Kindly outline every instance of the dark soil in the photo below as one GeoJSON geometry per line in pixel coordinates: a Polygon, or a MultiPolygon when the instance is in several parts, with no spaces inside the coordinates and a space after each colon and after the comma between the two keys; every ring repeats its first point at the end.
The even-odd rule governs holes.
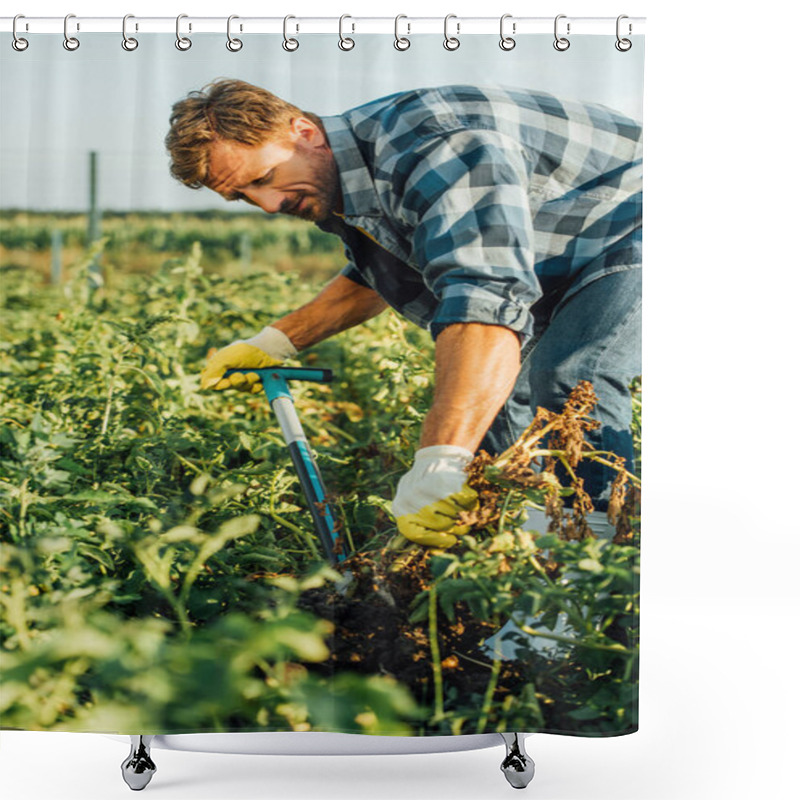
{"type": "MultiPolygon", "coordinates": [[[[330,621],[336,626],[327,643],[332,654],[325,662],[305,665],[311,670],[328,675],[345,670],[366,674],[390,675],[407,686],[420,704],[431,705],[433,701],[433,665],[427,615],[420,622],[410,623],[408,619],[414,598],[431,585],[427,551],[420,551],[409,556],[383,550],[356,554],[339,566],[340,570],[352,573],[352,581],[343,594],[329,587],[304,592],[298,606],[330,621]]],[[[438,614],[438,635],[443,681],[447,691],[455,691],[459,697],[484,694],[490,677],[491,659],[480,647],[495,631],[492,625],[475,619],[466,607],[460,608],[457,603],[455,619],[451,621],[440,610],[438,614]]],[[[508,692],[517,692],[526,679],[517,661],[503,661],[493,701],[501,702],[508,692]]]]}

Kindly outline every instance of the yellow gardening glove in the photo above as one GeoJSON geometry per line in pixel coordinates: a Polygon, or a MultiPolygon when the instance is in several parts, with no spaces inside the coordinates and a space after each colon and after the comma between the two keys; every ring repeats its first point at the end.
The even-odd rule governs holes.
{"type": "Polygon", "coordinates": [[[397,519],[398,530],[408,539],[418,544],[440,548],[448,548],[457,542],[457,537],[469,532],[470,526],[457,524],[458,515],[464,511],[472,511],[478,507],[478,496],[474,489],[465,484],[461,490],[443,499],[426,506],[418,512],[402,516],[397,519]]]}
{"type": "Polygon", "coordinates": [[[255,336],[246,340],[238,340],[216,352],[208,361],[201,373],[201,389],[222,390],[232,388],[251,393],[259,393],[263,391],[263,385],[256,373],[238,373],[226,378],[222,377],[228,369],[264,369],[281,364],[285,359],[296,354],[296,350],[287,336],[277,329],[268,326],[255,336]]]}
{"type": "Polygon", "coordinates": [[[413,468],[401,478],[392,506],[399,532],[413,542],[432,547],[447,548],[456,543],[457,537],[469,532],[469,525],[458,524],[458,517],[461,512],[475,510],[478,506],[478,494],[467,483],[466,467],[473,458],[473,454],[464,448],[451,445],[438,445],[420,449],[416,452],[413,468]]]}

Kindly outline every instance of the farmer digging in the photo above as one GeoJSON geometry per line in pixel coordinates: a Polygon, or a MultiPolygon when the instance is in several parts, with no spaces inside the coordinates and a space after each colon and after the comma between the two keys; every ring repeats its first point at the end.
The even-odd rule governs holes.
{"type": "MultiPolygon", "coordinates": [[[[495,455],[511,446],[532,420],[538,405],[557,412],[579,380],[591,381],[599,400],[594,416],[602,424],[586,438],[599,450],[612,451],[632,463],[630,381],[640,373],[642,128],[636,122],[604,106],[562,100],[535,91],[456,85],[397,93],[334,116],[318,117],[242,80],[219,80],[175,103],[166,140],[173,176],[191,188],[209,187],[228,200],[243,200],[271,214],[290,214],[341,237],[349,263],[312,301],[276,320],[253,337],[224,346],[211,357],[201,375],[202,388],[262,391],[254,373],[222,377],[228,369],[266,368],[391,308],[431,333],[435,343],[434,401],[426,416],[413,466],[399,481],[392,507],[400,532],[415,543],[449,547],[469,528],[456,522],[460,511],[474,509],[478,496],[466,485],[466,468],[479,448],[495,455]]],[[[607,508],[614,471],[593,462],[584,462],[579,473],[598,513],[607,508]]]]}

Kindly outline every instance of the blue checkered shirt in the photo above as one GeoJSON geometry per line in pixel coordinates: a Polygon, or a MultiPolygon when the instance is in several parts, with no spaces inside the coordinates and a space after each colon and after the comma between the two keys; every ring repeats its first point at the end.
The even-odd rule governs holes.
{"type": "Polygon", "coordinates": [[[437,87],[398,93],[322,120],[339,173],[344,202],[343,215],[334,215],[318,226],[342,236],[349,262],[341,274],[373,289],[403,316],[437,335],[449,324],[474,322],[498,325],[517,331],[524,344],[555,307],[593,279],[641,264],[641,125],[620,113],[600,105],[560,100],[543,92],[462,85],[437,87]]]}

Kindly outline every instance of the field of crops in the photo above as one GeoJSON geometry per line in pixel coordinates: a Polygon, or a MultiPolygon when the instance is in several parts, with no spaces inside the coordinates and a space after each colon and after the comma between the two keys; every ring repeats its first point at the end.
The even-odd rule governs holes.
{"type": "MultiPolygon", "coordinates": [[[[318,271],[268,270],[261,254],[243,267],[230,238],[208,224],[167,251],[146,243],[141,222],[90,249],[77,237],[62,284],[47,282],[47,248],[31,236],[11,241],[5,221],[1,295],[0,376],[0,499],[3,727],[26,729],[133,733],[284,730],[426,735],[520,730],[607,735],[635,730],[638,629],[638,519],[633,477],[620,484],[618,537],[612,542],[584,536],[565,520],[550,533],[525,531],[521,524],[526,502],[541,502],[558,511],[552,483],[488,466],[475,480],[491,513],[450,551],[423,549],[399,537],[388,509],[397,480],[411,465],[422,419],[431,399],[432,349],[428,335],[388,312],[313,349],[303,362],[334,370],[332,384],[295,384],[296,405],[326,481],[343,533],[355,554],[337,572],[326,564],[285,445],[265,397],[200,392],[198,375],[210,349],[251,333],[311,297],[339,259],[336,244],[276,229],[270,247],[318,271]],[[484,643],[516,610],[540,620],[518,659],[503,659],[484,643]],[[92,292],[86,274],[103,247],[106,287],[92,292]],[[126,261],[132,247],[149,253],[137,268],[126,261]],[[42,264],[26,263],[20,254],[41,252],[42,264]],[[336,588],[345,571],[351,576],[346,589],[336,588]],[[532,640],[547,640],[549,649],[533,648],[532,640]]],[[[573,450],[579,415],[570,419],[573,450]]]]}
{"type": "MultiPolygon", "coordinates": [[[[166,259],[186,256],[195,240],[202,242],[204,270],[213,272],[226,271],[236,273],[246,272],[260,264],[269,264],[272,270],[317,277],[322,274],[333,274],[342,259],[342,247],[338,238],[302,221],[286,217],[267,218],[263,213],[224,213],[208,211],[192,213],[105,213],[100,223],[102,234],[106,239],[103,261],[108,268],[106,278],[111,285],[117,275],[152,273],[159,270],[166,259]]],[[[89,221],[85,213],[54,214],[7,210],[0,212],[0,263],[5,267],[20,267],[37,272],[45,280],[49,280],[52,270],[52,251],[54,234],[60,237],[65,274],[69,272],[69,265],[79,263],[88,242],[89,221]]]]}

